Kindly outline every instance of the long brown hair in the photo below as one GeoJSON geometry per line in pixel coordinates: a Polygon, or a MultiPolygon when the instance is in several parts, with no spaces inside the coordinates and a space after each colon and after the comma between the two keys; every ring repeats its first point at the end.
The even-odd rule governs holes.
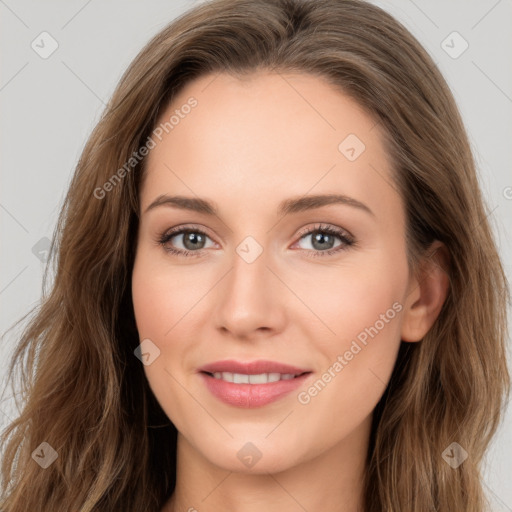
{"type": "Polygon", "coordinates": [[[145,145],[161,113],[186,83],[205,73],[227,72],[240,77],[260,69],[308,73],[323,78],[359,103],[381,125],[393,163],[394,179],[406,206],[408,253],[412,270],[434,239],[445,243],[450,256],[448,297],[435,324],[420,343],[402,343],[392,378],[374,413],[365,490],[365,512],[483,511],[485,504],[479,469],[483,454],[499,423],[509,384],[505,350],[508,290],[482,198],[465,129],[449,88],[428,54],[402,25],[379,8],[360,0],[212,0],[185,13],[152,39],[129,66],[87,143],[77,165],[53,237],[49,263],[55,272],[50,292],[44,294],[21,337],[9,369],[9,380],[16,383],[14,370],[19,370],[24,405],[18,418],[3,431],[2,508],[4,512],[55,510],[156,512],[175,490],[176,432],[147,385],[142,365],[133,353],[139,342],[131,299],[131,278],[139,211],[139,192],[145,159],[125,163],[145,145]],[[449,467],[441,454],[455,441],[470,455],[458,468],[449,467]],[[46,441],[59,456],[44,470],[31,454],[46,441]]]}

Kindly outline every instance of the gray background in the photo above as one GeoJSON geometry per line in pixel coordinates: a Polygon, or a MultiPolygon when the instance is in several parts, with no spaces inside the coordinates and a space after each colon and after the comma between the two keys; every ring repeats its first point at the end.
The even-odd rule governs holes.
{"type": "MultiPolygon", "coordinates": [[[[0,330],[2,334],[40,299],[47,239],[51,238],[58,213],[75,166],[87,138],[126,67],[148,40],[175,17],[200,2],[160,0],[138,1],[105,0],[31,1],[0,0],[2,58],[0,84],[2,152],[0,203],[1,246],[0,261],[0,330]],[[59,45],[54,53],[44,60],[31,46],[33,41],[41,46],[39,34],[45,30],[59,45]]],[[[404,23],[432,55],[452,89],[466,124],[479,169],[481,183],[509,280],[511,275],[512,175],[510,167],[512,148],[512,1],[508,0],[388,0],[374,1],[404,23]]],[[[487,456],[485,474],[486,487],[495,511],[512,511],[512,414],[510,410],[487,456]]],[[[7,362],[19,330],[13,330],[4,336],[0,345],[0,379],[4,380],[7,362]]],[[[15,415],[12,397],[4,391],[0,396],[0,428],[15,415]]],[[[45,50],[50,49],[50,39],[45,39],[45,50]]]]}

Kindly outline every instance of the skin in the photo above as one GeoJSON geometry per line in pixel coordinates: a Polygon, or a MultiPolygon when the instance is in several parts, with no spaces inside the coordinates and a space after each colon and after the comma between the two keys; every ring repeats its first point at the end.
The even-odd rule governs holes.
{"type": "MultiPolygon", "coordinates": [[[[434,256],[423,261],[418,279],[407,265],[403,200],[392,185],[391,169],[378,126],[355,102],[319,78],[310,75],[259,72],[243,80],[224,74],[206,76],[188,84],[160,118],[164,121],[192,95],[199,104],[151,150],[140,195],[141,215],[132,283],[133,302],[140,339],[150,338],[161,354],[144,369],[152,390],[178,432],[177,487],[163,511],[285,512],[304,510],[361,511],[362,485],[372,413],[390,377],[401,340],[412,342],[421,340],[439,314],[449,282],[434,256]],[[268,405],[253,409],[239,408],[222,403],[210,393],[196,371],[201,365],[223,359],[268,359],[310,369],[313,373],[301,388],[268,405]],[[372,326],[397,302],[402,308],[307,405],[299,402],[297,395],[318,380],[366,327],[372,326]],[[171,228],[192,223],[207,233],[201,256],[189,257],[170,254],[156,240],[171,228]],[[322,193],[342,193],[365,204],[374,214],[346,204],[335,204],[279,217],[276,206],[284,199],[322,193]],[[339,228],[351,234],[357,243],[329,256],[307,257],[324,249],[314,244],[312,234],[301,237],[300,229],[317,227],[318,223],[339,228]],[[167,205],[145,210],[161,194],[206,198],[217,204],[220,214],[212,216],[167,205]],[[337,148],[348,134],[355,134],[367,147],[355,161],[349,161],[337,148]],[[235,250],[248,235],[254,238],[264,251],[250,265],[235,250]],[[251,468],[241,463],[236,453],[250,441],[263,455],[251,468]]],[[[177,235],[165,245],[192,250],[181,235],[177,235]]],[[[335,236],[326,249],[339,247],[343,242],[335,236]]]]}

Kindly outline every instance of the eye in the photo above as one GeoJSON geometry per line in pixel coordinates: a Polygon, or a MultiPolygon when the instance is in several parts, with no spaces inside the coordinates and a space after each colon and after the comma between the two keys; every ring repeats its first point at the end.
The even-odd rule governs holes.
{"type": "MultiPolygon", "coordinates": [[[[167,231],[160,236],[157,241],[168,252],[179,256],[192,257],[203,255],[203,250],[215,245],[205,231],[196,226],[181,226],[167,231]],[[213,245],[206,245],[208,239],[213,245]],[[175,247],[180,244],[183,247],[175,247]]],[[[302,230],[299,234],[300,238],[298,243],[311,237],[311,243],[312,249],[307,248],[303,248],[309,256],[315,257],[320,256],[328,256],[337,253],[355,245],[355,240],[350,234],[340,228],[329,225],[324,225],[320,224],[313,227],[302,230]],[[336,246],[336,239],[340,242],[336,246]]]]}
{"type": "Polygon", "coordinates": [[[309,252],[308,256],[328,256],[339,252],[345,250],[351,246],[355,245],[355,239],[345,231],[340,228],[328,225],[320,224],[302,231],[301,230],[299,243],[303,240],[310,238],[312,250],[305,249],[309,252]],[[341,242],[336,245],[336,240],[337,239],[341,242]]]}
{"type": "Polygon", "coordinates": [[[197,256],[202,254],[202,250],[209,247],[205,245],[207,240],[211,238],[201,229],[194,227],[178,227],[166,232],[160,236],[158,243],[162,245],[166,251],[175,254],[185,256],[197,256]],[[177,244],[182,246],[183,248],[172,247],[177,244]],[[172,245],[168,244],[174,239],[176,240],[172,245]]]}

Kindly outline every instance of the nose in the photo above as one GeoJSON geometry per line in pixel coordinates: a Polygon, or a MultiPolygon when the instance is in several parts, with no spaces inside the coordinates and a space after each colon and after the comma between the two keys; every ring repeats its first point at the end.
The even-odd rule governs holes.
{"type": "Polygon", "coordinates": [[[285,303],[289,292],[273,267],[270,253],[264,249],[253,261],[245,256],[242,251],[233,255],[231,268],[219,284],[216,298],[215,316],[216,327],[225,333],[230,333],[233,337],[246,340],[263,335],[268,336],[283,330],[286,320],[285,303]]]}

